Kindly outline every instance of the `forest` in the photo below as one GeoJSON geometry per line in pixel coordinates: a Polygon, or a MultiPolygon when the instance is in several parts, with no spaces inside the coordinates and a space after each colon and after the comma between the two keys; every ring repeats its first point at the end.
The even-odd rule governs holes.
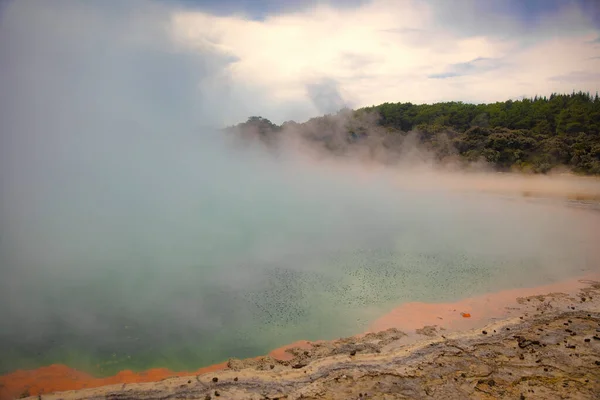
{"type": "Polygon", "coordinates": [[[235,132],[246,138],[258,139],[269,146],[275,146],[284,139],[297,136],[333,154],[344,155],[362,148],[375,159],[387,163],[397,160],[409,146],[419,147],[441,164],[450,162],[462,164],[484,163],[499,171],[516,171],[534,173],[545,173],[559,169],[583,175],[600,175],[600,98],[583,92],[560,94],[485,104],[471,104],[460,102],[444,102],[432,104],[388,103],[354,110],[344,109],[336,113],[313,118],[303,123],[290,121],[277,125],[262,117],[250,117],[246,122],[227,128],[226,132],[235,132]]]}

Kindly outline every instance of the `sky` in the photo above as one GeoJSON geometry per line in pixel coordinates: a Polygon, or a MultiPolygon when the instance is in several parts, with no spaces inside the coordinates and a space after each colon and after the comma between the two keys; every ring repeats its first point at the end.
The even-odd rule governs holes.
{"type": "MultiPolygon", "coordinates": [[[[113,67],[93,72],[161,98],[164,105],[180,107],[179,115],[193,115],[198,125],[222,126],[239,122],[252,115],[260,115],[280,124],[287,120],[301,121],[346,107],[355,108],[389,102],[433,103],[441,101],[492,102],[557,92],[588,91],[595,93],[600,86],[600,4],[593,0],[491,0],[353,0],[349,1],[201,0],[133,0],[115,2],[60,0],[50,3],[38,0],[6,1],[0,11],[0,55],[6,82],[11,73],[18,73],[26,86],[41,78],[39,70],[46,64],[57,76],[50,85],[73,85],[79,73],[90,74],[90,64],[110,63],[106,54],[118,55],[128,73],[113,67]],[[37,77],[25,80],[20,62],[37,77]]],[[[107,95],[105,85],[97,85],[99,96],[107,95]]]]}

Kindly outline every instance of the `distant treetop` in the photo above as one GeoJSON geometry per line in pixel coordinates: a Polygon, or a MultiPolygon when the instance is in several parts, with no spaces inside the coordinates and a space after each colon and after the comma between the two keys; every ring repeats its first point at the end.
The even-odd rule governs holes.
{"type": "Polygon", "coordinates": [[[570,94],[556,94],[485,104],[470,104],[459,102],[445,102],[432,104],[388,103],[359,109],[341,111],[336,115],[326,115],[301,123],[289,121],[279,127],[267,119],[255,116],[249,118],[247,122],[228,129],[240,132],[252,131],[271,138],[275,132],[287,133],[287,127],[293,127],[288,134],[298,134],[308,139],[322,143],[326,149],[335,152],[342,152],[364,139],[378,137],[380,142],[390,150],[397,150],[408,132],[416,133],[422,146],[434,152],[440,160],[457,156],[464,162],[484,160],[500,170],[519,170],[544,173],[558,166],[565,166],[578,173],[587,174],[600,174],[600,99],[597,93],[574,92],[570,94]]]}

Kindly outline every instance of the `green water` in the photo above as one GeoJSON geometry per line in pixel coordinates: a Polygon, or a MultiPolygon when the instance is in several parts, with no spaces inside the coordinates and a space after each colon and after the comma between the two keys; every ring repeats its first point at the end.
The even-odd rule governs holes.
{"type": "MultiPolygon", "coordinates": [[[[518,233],[499,223],[491,227],[472,218],[468,226],[458,226],[452,231],[440,228],[457,218],[468,221],[454,212],[437,211],[419,215],[406,213],[391,220],[371,215],[378,224],[349,235],[344,243],[334,240],[318,241],[299,234],[290,244],[287,237],[269,238],[266,249],[259,245],[245,247],[239,242],[241,254],[207,252],[207,263],[185,264],[174,258],[163,264],[141,264],[65,274],[50,270],[20,295],[24,302],[32,295],[37,303],[19,306],[45,311],[32,320],[22,315],[4,317],[0,349],[3,355],[0,364],[2,373],[19,368],[33,368],[52,363],[63,363],[101,376],[113,374],[123,369],[141,370],[162,366],[174,370],[192,370],[233,357],[243,358],[261,355],[279,346],[301,339],[332,339],[364,331],[374,319],[405,301],[445,302],[500,289],[540,285],[592,270],[586,236],[569,233],[565,229],[543,232],[541,219],[549,210],[532,207],[525,213],[539,225],[524,224],[518,233]],[[542,255],[535,243],[549,243],[561,240],[561,247],[548,247],[542,255]],[[292,243],[305,242],[298,250],[292,243]],[[519,245],[527,237],[528,245],[519,245]],[[224,261],[217,263],[217,253],[224,261]]],[[[555,209],[552,220],[560,219],[560,212],[574,224],[578,224],[570,210],[555,209]]],[[[507,207],[501,210],[508,221],[525,215],[507,207]]],[[[309,234],[325,239],[317,229],[309,234]]],[[[476,214],[483,210],[475,206],[469,212],[476,214]]],[[[494,207],[506,207],[508,203],[499,201],[494,207]]],[[[304,223],[314,223],[309,217],[304,223]]],[[[249,236],[248,242],[258,238],[249,236]]]]}
{"type": "Polygon", "coordinates": [[[189,371],[233,357],[252,357],[297,340],[331,339],[364,331],[373,320],[405,301],[443,302],[506,288],[539,285],[597,269],[597,213],[490,196],[450,193],[442,190],[408,191],[394,185],[394,171],[359,175],[351,168],[280,160],[255,150],[235,151],[218,142],[201,142],[210,146],[193,146],[194,137],[163,137],[154,144],[143,140],[114,151],[111,163],[97,146],[111,148],[113,141],[100,141],[84,160],[78,153],[56,158],[48,151],[44,164],[16,170],[24,176],[6,184],[0,211],[3,229],[0,238],[0,373],[58,363],[107,376],[123,369],[142,370],[155,367],[189,371]],[[131,163],[134,144],[146,147],[131,163]]]}

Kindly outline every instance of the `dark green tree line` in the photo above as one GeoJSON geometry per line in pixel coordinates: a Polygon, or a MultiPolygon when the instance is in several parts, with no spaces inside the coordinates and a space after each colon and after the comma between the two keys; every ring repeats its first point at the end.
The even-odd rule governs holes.
{"type": "Polygon", "coordinates": [[[410,132],[416,133],[421,145],[435,153],[441,159],[454,156],[466,162],[485,160],[499,170],[518,170],[544,173],[558,166],[565,166],[578,173],[585,174],[600,174],[600,98],[583,92],[570,94],[553,94],[548,97],[538,97],[487,104],[470,104],[459,102],[447,102],[431,104],[388,103],[356,110],[344,110],[337,114],[314,118],[304,123],[287,122],[280,127],[263,118],[255,117],[228,130],[244,131],[250,128],[260,131],[263,136],[279,132],[287,133],[287,127],[293,127],[289,134],[299,134],[310,140],[323,142],[327,149],[336,151],[359,144],[367,137],[383,137],[381,142],[392,150],[403,143],[402,138],[410,132]]]}

